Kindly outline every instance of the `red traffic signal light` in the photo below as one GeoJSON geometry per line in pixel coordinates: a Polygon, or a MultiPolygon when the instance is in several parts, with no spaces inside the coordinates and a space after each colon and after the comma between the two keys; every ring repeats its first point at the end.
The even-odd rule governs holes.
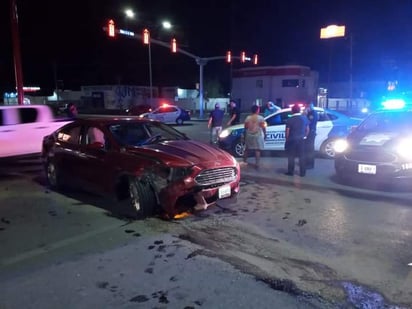
{"type": "Polygon", "coordinates": [[[148,29],[146,27],[143,31],[143,43],[147,45],[149,44],[150,40],[150,33],[148,29]]]}
{"type": "Polygon", "coordinates": [[[254,54],[253,59],[253,64],[256,65],[258,64],[258,55],[256,54],[254,54]]]}
{"type": "Polygon", "coordinates": [[[108,33],[109,37],[115,37],[115,25],[113,20],[111,18],[108,22],[108,33]]]}
{"type": "Polygon", "coordinates": [[[177,51],[177,43],[175,38],[173,38],[171,42],[171,49],[172,53],[176,53],[177,51]]]}
{"type": "Polygon", "coordinates": [[[232,59],[231,51],[227,51],[226,56],[226,61],[229,63],[231,63],[232,59]]]}
{"type": "Polygon", "coordinates": [[[246,54],[244,51],[242,52],[241,53],[240,59],[243,64],[246,60],[246,54]]]}

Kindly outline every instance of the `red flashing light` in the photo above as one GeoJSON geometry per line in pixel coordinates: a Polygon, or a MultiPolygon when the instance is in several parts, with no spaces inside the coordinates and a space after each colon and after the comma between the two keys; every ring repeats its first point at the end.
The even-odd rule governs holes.
{"type": "Polygon", "coordinates": [[[150,41],[150,33],[148,29],[147,28],[143,30],[143,43],[146,45],[148,45],[150,41]]]}
{"type": "Polygon", "coordinates": [[[177,43],[175,38],[173,38],[171,42],[171,49],[172,53],[176,53],[177,51],[177,43]]]}
{"type": "Polygon", "coordinates": [[[161,108],[164,108],[169,106],[169,104],[167,103],[162,103],[161,108]]]}
{"type": "Polygon", "coordinates": [[[108,22],[108,33],[109,37],[115,37],[115,25],[113,20],[111,18],[108,22]]]}
{"type": "Polygon", "coordinates": [[[258,64],[258,55],[256,54],[254,54],[253,59],[253,64],[256,65],[258,64]]]}
{"type": "Polygon", "coordinates": [[[246,60],[246,54],[243,50],[241,53],[240,59],[243,64],[246,60]]]}
{"type": "Polygon", "coordinates": [[[227,63],[231,63],[232,59],[231,51],[227,51],[226,55],[226,59],[227,63]]]}

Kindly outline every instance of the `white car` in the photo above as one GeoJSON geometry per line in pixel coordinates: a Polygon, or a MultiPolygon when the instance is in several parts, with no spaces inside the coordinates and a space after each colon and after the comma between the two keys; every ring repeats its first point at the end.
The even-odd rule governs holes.
{"type": "Polygon", "coordinates": [[[153,110],[152,112],[141,114],[140,117],[151,119],[159,121],[166,123],[175,123],[181,125],[186,121],[190,121],[190,115],[189,111],[183,109],[177,106],[173,105],[165,104],[153,110]]]}
{"type": "MultiPolygon", "coordinates": [[[[347,136],[352,128],[360,123],[362,119],[349,117],[343,114],[333,110],[329,110],[316,107],[314,109],[318,112],[319,118],[317,125],[317,134],[315,140],[315,151],[319,152],[326,157],[333,158],[336,154],[333,145],[334,141],[338,138],[347,136]]],[[[264,118],[267,124],[266,133],[266,139],[264,145],[264,150],[283,151],[285,143],[285,133],[286,121],[291,115],[291,108],[284,108],[264,118]]],[[[241,138],[243,134],[244,128],[244,124],[239,124],[225,129],[220,133],[218,143],[220,147],[230,152],[237,157],[243,156],[245,146],[241,138]]]]}
{"type": "Polygon", "coordinates": [[[54,118],[51,108],[46,105],[13,105],[9,106],[0,106],[0,158],[15,157],[26,155],[40,154],[41,152],[43,137],[50,134],[62,126],[70,122],[66,120],[60,121],[54,118]]]}

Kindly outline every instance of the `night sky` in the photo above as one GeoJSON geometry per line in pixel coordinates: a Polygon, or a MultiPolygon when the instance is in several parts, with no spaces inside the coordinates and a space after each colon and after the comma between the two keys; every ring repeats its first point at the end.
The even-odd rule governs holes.
{"type": "MultiPolygon", "coordinates": [[[[348,38],[320,40],[320,28],[333,24],[347,25],[347,32],[353,36],[353,80],[406,79],[412,71],[412,0],[341,0],[258,0],[254,1],[206,0],[202,1],[182,0],[121,1],[109,0],[89,1],[67,0],[16,0],[18,9],[24,85],[29,86],[40,86],[45,94],[54,89],[56,82],[66,89],[78,90],[81,85],[118,84],[148,85],[148,49],[139,41],[124,37],[109,39],[102,29],[109,18],[113,18],[119,27],[139,32],[145,27],[152,29],[152,37],[168,42],[172,34],[177,38],[180,47],[200,57],[224,56],[228,49],[236,56],[244,49],[248,55],[259,54],[259,65],[281,65],[294,64],[307,65],[320,73],[320,80],[344,81],[349,79],[350,45],[348,38]],[[172,33],[166,33],[158,27],[162,19],[169,19],[175,27],[172,33]],[[135,20],[126,20],[124,12],[125,8],[132,8],[136,13],[135,20]]],[[[169,49],[152,44],[153,85],[193,88],[198,79],[199,70],[194,60],[182,54],[171,54],[169,49]]],[[[0,51],[0,93],[14,90],[15,84],[10,19],[10,0],[1,0],[0,5],[0,36],[2,40],[0,51]]],[[[222,60],[209,62],[205,68],[205,80],[216,80],[227,86],[230,74],[230,66],[222,60]]],[[[232,69],[251,66],[234,61],[232,69]]]]}

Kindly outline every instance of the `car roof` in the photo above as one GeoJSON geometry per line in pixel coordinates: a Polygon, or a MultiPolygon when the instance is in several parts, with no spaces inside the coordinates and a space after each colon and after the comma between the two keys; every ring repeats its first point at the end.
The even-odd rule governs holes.
{"type": "Polygon", "coordinates": [[[94,124],[106,125],[110,124],[123,123],[133,122],[138,123],[146,123],[157,122],[157,121],[149,119],[136,117],[124,116],[109,116],[107,117],[95,117],[79,118],[74,121],[74,123],[80,123],[89,125],[94,124]]]}

